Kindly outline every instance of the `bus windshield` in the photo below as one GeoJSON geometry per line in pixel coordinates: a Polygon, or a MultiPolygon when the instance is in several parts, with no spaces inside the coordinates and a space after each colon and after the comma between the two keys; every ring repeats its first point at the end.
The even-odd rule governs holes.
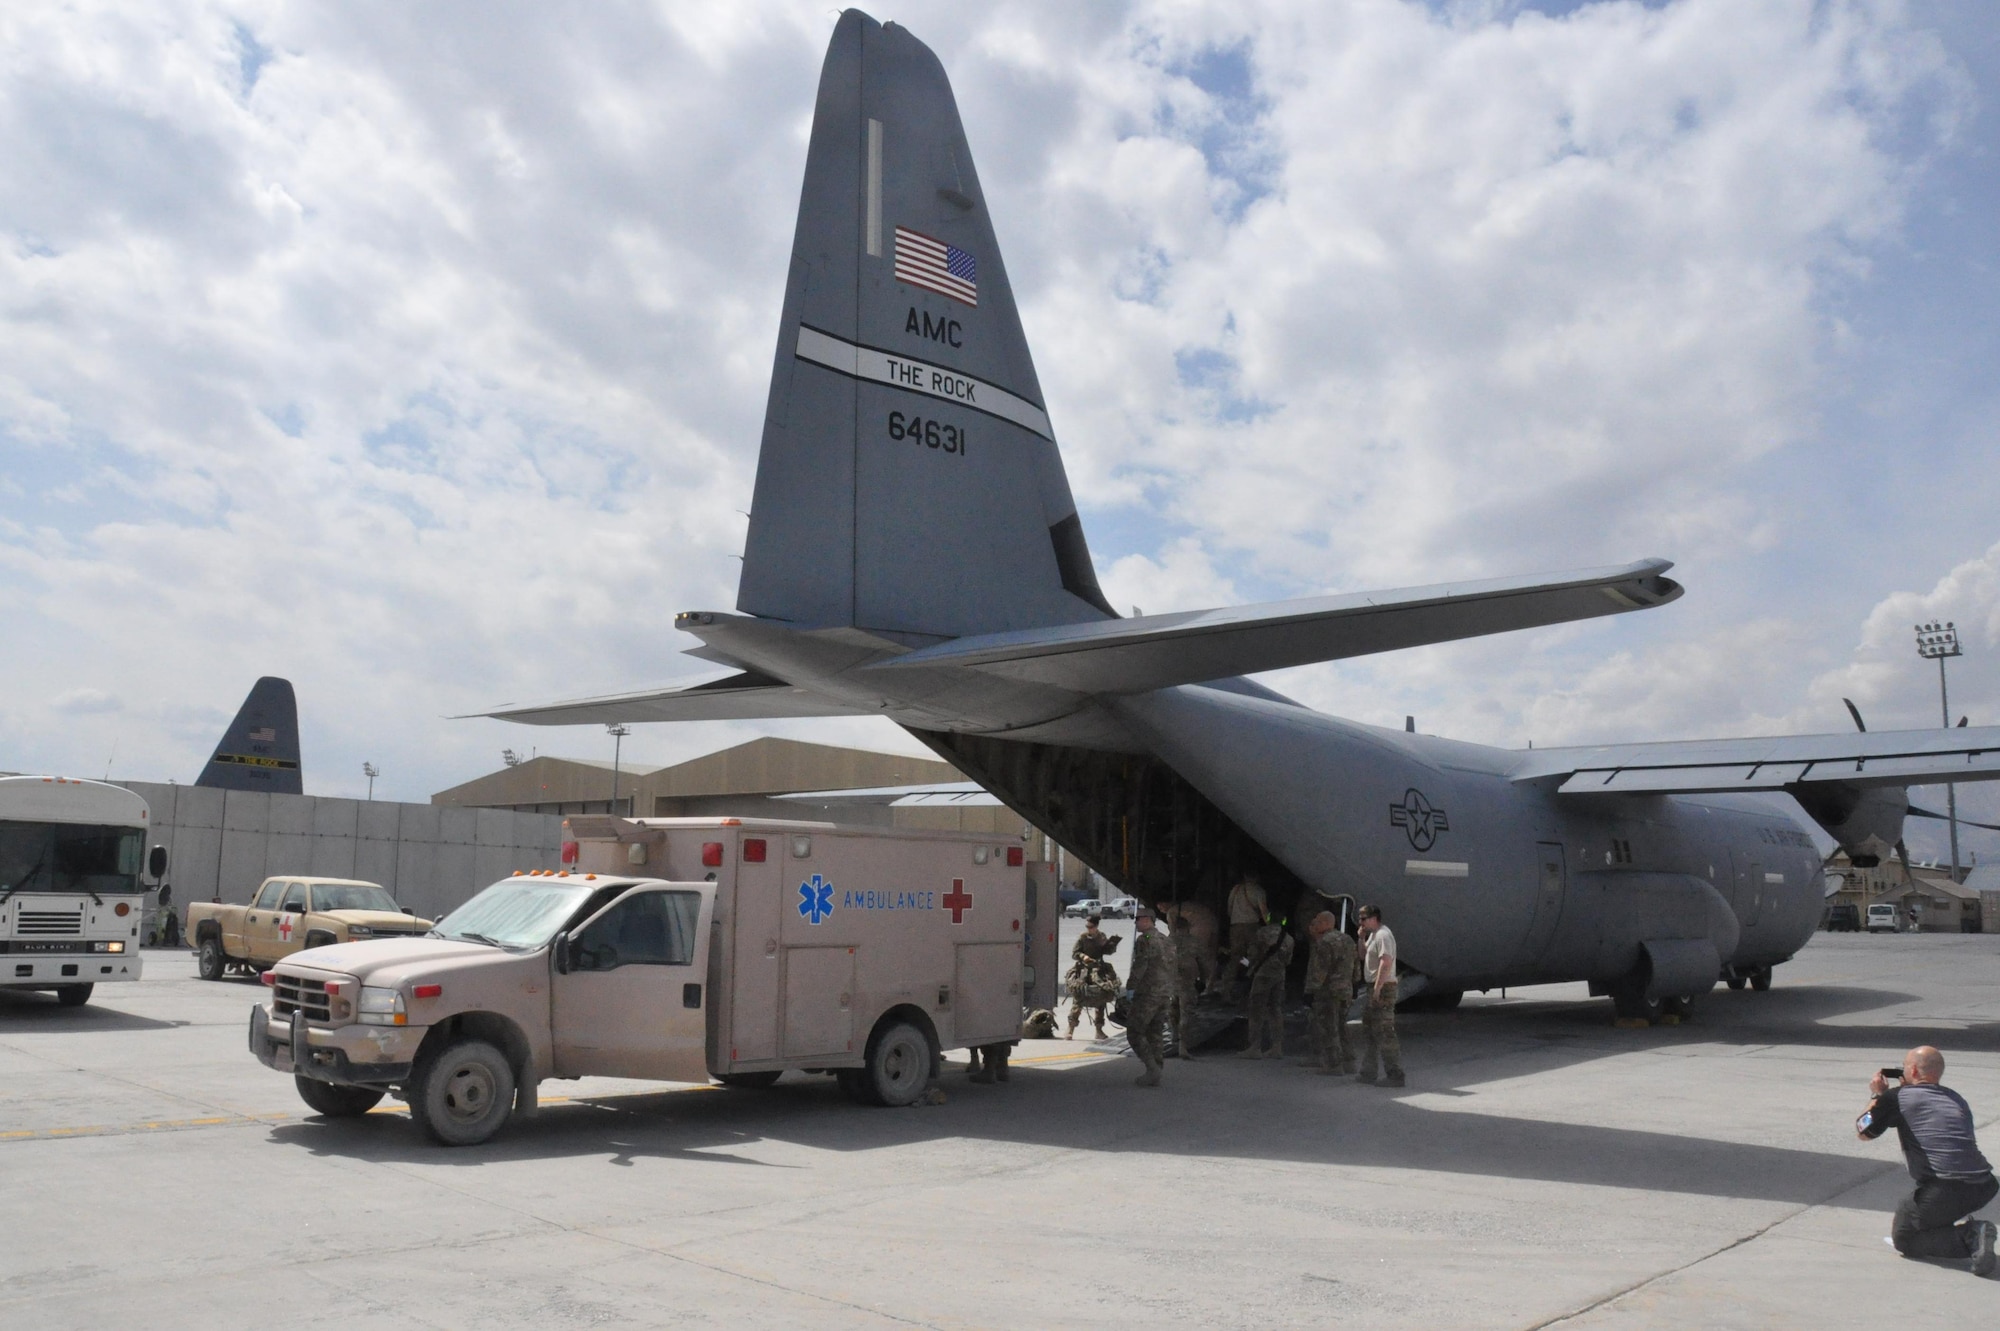
{"type": "Polygon", "coordinates": [[[532,948],[544,945],[592,893],[593,887],[583,882],[528,878],[503,880],[487,888],[438,922],[432,932],[439,936],[487,943],[508,948],[532,948]]]}
{"type": "Polygon", "coordinates": [[[0,899],[18,892],[75,892],[129,894],[137,892],[144,840],[144,829],[84,824],[0,821],[0,899]]]}

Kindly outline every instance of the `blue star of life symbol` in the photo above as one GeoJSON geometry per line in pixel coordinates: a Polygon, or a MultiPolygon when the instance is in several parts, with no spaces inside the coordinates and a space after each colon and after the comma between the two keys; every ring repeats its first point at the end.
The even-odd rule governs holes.
{"type": "Polygon", "coordinates": [[[812,925],[820,925],[833,911],[833,886],[816,873],[810,880],[800,884],[798,914],[812,925]]]}

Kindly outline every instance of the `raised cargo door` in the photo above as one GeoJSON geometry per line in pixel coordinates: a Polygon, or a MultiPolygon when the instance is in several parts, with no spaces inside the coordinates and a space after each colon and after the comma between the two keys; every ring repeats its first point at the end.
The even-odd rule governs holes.
{"type": "Polygon", "coordinates": [[[1018,1039],[1022,1020],[1021,987],[1023,954],[1019,943],[960,944],[956,948],[954,989],[952,995],[953,1030],[948,1043],[957,1048],[1018,1039]]]}
{"type": "Polygon", "coordinates": [[[850,946],[798,947],[784,949],[783,1009],[781,1015],[782,1056],[788,1059],[854,1053],[853,997],[854,951],[850,946]]]}
{"type": "Polygon", "coordinates": [[[714,886],[692,884],[667,888],[637,888],[622,895],[565,937],[569,969],[551,975],[551,1021],[556,1076],[602,1075],[690,1082],[707,1082],[706,1028],[708,937],[712,924],[714,886]]]}

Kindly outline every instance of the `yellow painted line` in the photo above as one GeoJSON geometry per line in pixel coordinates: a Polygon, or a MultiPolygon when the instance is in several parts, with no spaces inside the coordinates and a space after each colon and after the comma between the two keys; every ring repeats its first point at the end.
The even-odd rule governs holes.
{"type": "Polygon", "coordinates": [[[294,1116],[283,1113],[259,1115],[227,1115],[175,1120],[157,1120],[121,1125],[83,1125],[0,1131],[0,1141],[62,1139],[83,1137],[116,1136],[181,1130],[228,1125],[247,1125],[283,1121],[294,1116]]]}

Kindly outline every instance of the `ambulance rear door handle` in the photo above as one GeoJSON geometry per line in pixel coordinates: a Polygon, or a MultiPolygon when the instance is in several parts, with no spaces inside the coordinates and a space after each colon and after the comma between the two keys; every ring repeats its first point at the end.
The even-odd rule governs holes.
{"type": "Polygon", "coordinates": [[[699,1009],[702,1004],[702,985],[698,983],[684,983],[683,988],[683,1007],[690,1009],[699,1009]]]}

